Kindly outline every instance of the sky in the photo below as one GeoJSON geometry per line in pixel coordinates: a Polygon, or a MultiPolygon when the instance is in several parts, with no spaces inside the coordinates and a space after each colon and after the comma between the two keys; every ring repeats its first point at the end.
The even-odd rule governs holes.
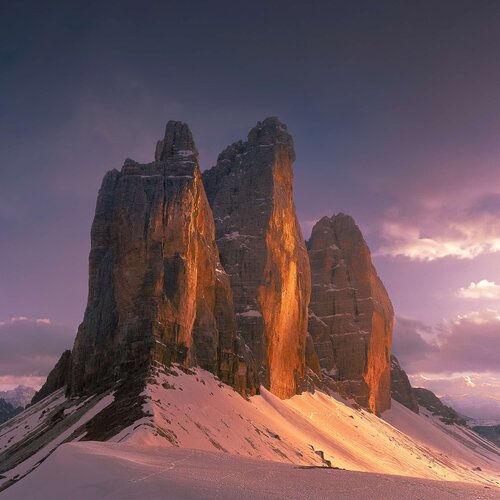
{"type": "Polygon", "coordinates": [[[275,115],[286,123],[295,140],[295,203],[305,238],[318,218],[340,212],[351,214],[359,224],[372,251],[374,262],[396,308],[394,350],[413,382],[447,396],[471,400],[478,397],[500,415],[500,123],[500,3],[496,1],[300,1],[209,2],[127,1],[45,2],[14,0],[0,3],[0,389],[22,382],[39,385],[63,349],[71,346],[86,303],[89,235],[99,183],[107,169],[120,168],[126,157],[148,162],[168,120],[182,120],[190,124],[199,150],[202,169],[212,167],[221,149],[245,136],[258,120],[275,115]]]}

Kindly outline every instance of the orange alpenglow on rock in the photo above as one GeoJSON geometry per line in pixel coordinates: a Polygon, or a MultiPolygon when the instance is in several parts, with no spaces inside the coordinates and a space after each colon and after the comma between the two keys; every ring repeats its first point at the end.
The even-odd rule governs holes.
{"type": "Polygon", "coordinates": [[[79,328],[72,355],[71,393],[77,394],[112,385],[136,373],[140,379],[155,360],[167,365],[173,362],[186,366],[199,366],[216,374],[224,381],[243,393],[255,393],[258,388],[248,357],[248,351],[237,334],[229,279],[219,261],[213,217],[206,197],[198,164],[198,154],[190,130],[185,123],[170,121],[166,127],[164,139],[158,142],[154,162],[143,165],[127,158],[121,171],[114,170],[107,173],[100,188],[91,235],[91,250],[89,260],[89,297],[84,319],[79,328]]]}
{"type": "Polygon", "coordinates": [[[127,158],[121,170],[107,172],[99,192],[91,236],[88,305],[71,354],[55,371],[43,393],[67,384],[71,395],[97,393],[124,381],[137,382],[134,391],[146,382],[155,361],[167,367],[172,363],[209,370],[242,394],[256,394],[261,384],[282,399],[291,397],[312,384],[324,383],[332,389],[354,397],[362,405],[378,413],[390,407],[390,355],[393,315],[392,304],[371,262],[370,251],[353,219],[342,214],[318,221],[306,248],[295,212],[293,200],[293,139],[278,118],[268,118],[250,130],[247,141],[234,143],[220,154],[216,166],[200,175],[197,152],[189,127],[182,122],[168,122],[163,140],[157,143],[154,162],[141,164],[127,158]]]}
{"type": "Polygon", "coordinates": [[[378,413],[390,408],[391,401],[390,386],[390,359],[394,313],[390,299],[373,265],[369,249],[358,227],[350,216],[339,214],[330,218],[324,217],[314,225],[308,245],[312,276],[312,291],[309,312],[309,327],[320,362],[325,383],[329,383],[335,390],[355,398],[358,403],[378,413]]]}
{"type": "Polygon", "coordinates": [[[216,166],[203,173],[203,179],[216,224],[216,235],[222,263],[230,278],[233,292],[238,328],[260,367],[260,378],[263,385],[280,398],[288,398],[297,393],[305,372],[305,358],[307,327],[307,311],[310,295],[310,271],[307,252],[295,211],[293,200],[293,177],[292,164],[295,159],[293,141],[285,126],[276,118],[267,118],[250,131],[247,141],[234,143],[220,154],[216,166]]]}

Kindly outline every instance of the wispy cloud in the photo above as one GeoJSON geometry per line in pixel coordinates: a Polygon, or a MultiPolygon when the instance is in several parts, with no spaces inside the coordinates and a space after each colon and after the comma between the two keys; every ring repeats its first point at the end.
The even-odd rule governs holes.
{"type": "Polygon", "coordinates": [[[395,208],[388,211],[380,224],[382,242],[377,253],[384,256],[395,257],[405,257],[414,261],[432,261],[449,257],[460,259],[473,259],[481,255],[500,252],[500,221],[498,203],[498,197],[484,194],[476,199],[464,201],[464,205],[444,199],[439,203],[429,204],[423,200],[405,215],[395,208]]]}
{"type": "Polygon", "coordinates": [[[500,285],[490,281],[484,279],[477,282],[471,282],[468,287],[463,287],[458,290],[457,293],[458,296],[465,299],[485,299],[500,300],[500,285]]]}
{"type": "Polygon", "coordinates": [[[391,257],[401,256],[416,261],[433,261],[447,257],[462,259],[473,259],[484,254],[500,252],[500,219],[497,214],[488,213],[476,214],[463,214],[459,217],[454,217],[445,211],[437,211],[432,215],[422,216],[419,221],[402,217],[389,216],[381,225],[381,231],[384,242],[376,254],[391,257]]]}
{"type": "Polygon", "coordinates": [[[10,390],[22,385],[33,388],[37,390],[45,383],[46,377],[44,376],[0,376],[0,391],[5,391],[10,390]]]}

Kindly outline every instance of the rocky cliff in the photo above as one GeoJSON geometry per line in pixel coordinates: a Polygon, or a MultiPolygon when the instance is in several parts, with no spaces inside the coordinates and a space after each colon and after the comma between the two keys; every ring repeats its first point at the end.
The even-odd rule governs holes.
{"type": "Polygon", "coordinates": [[[310,294],[310,272],[307,252],[295,212],[293,200],[293,175],[292,166],[295,156],[292,139],[285,126],[276,118],[267,118],[251,130],[246,141],[232,144],[219,155],[217,165],[203,174],[205,189],[215,217],[217,243],[223,265],[229,276],[233,293],[238,328],[260,367],[261,383],[280,398],[290,397],[297,393],[304,374],[307,327],[307,311],[310,294]]]}
{"type": "Polygon", "coordinates": [[[430,390],[422,388],[414,388],[413,391],[419,405],[427,409],[434,415],[439,417],[442,422],[448,425],[454,425],[452,424],[466,426],[466,420],[462,417],[452,408],[442,403],[442,401],[430,390]]]}
{"type": "Polygon", "coordinates": [[[359,404],[370,407],[373,412],[378,413],[390,407],[390,357],[394,314],[390,299],[372,263],[369,249],[358,227],[350,216],[339,214],[330,218],[324,217],[314,226],[308,246],[312,277],[312,289],[309,313],[309,327],[324,375],[335,382],[335,387],[341,392],[354,396],[359,404]]]}
{"type": "Polygon", "coordinates": [[[484,425],[471,427],[475,432],[487,439],[493,443],[500,448],[500,424],[498,425],[494,425],[488,426],[484,425]]]}
{"type": "Polygon", "coordinates": [[[2,424],[23,411],[23,408],[19,406],[15,407],[10,403],[6,401],[2,398],[0,398],[0,424],[2,424]]]}
{"type": "Polygon", "coordinates": [[[71,376],[71,350],[65,350],[58,361],[47,377],[46,381],[39,391],[34,394],[30,404],[34,404],[43,399],[57,390],[65,386],[69,383],[71,376]]]}
{"type": "Polygon", "coordinates": [[[391,355],[391,392],[392,398],[407,407],[415,413],[419,414],[419,406],[407,375],[405,371],[401,367],[397,358],[393,355],[391,355]]]}
{"type": "Polygon", "coordinates": [[[198,154],[188,125],[172,121],[167,124],[164,137],[157,146],[153,163],[143,164],[127,159],[120,171],[112,170],[105,175],[98,197],[95,216],[91,232],[91,248],[89,260],[89,294],[84,319],[79,328],[72,353],[71,394],[77,394],[111,386],[117,381],[146,373],[154,361],[167,365],[174,362],[187,367],[196,365],[210,371],[242,392],[255,392],[257,386],[248,353],[237,334],[229,279],[219,261],[213,217],[206,197],[198,164],[198,154]]]}

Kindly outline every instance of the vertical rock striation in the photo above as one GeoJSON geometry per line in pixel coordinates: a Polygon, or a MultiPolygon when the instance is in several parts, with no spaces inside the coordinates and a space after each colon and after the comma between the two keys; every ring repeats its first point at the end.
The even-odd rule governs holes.
{"type": "Polygon", "coordinates": [[[142,165],[128,158],[120,171],[112,170],[106,174],[99,192],[91,236],[91,250],[89,260],[89,297],[84,319],[78,330],[72,354],[71,393],[76,394],[107,386],[136,373],[143,374],[155,360],[167,364],[174,362],[189,366],[197,365],[219,375],[223,381],[233,385],[242,392],[255,390],[255,381],[249,363],[241,355],[246,351],[237,334],[229,279],[221,266],[215,240],[214,220],[205,194],[198,164],[198,153],[187,124],[171,121],[166,126],[164,139],[158,142],[154,162],[142,165]]]}
{"type": "Polygon", "coordinates": [[[393,355],[391,355],[391,392],[392,398],[402,404],[415,413],[419,414],[419,406],[406,372],[402,369],[397,358],[393,355]]]}
{"type": "Polygon", "coordinates": [[[312,290],[309,311],[309,327],[320,362],[323,374],[334,380],[339,390],[355,397],[359,404],[369,407],[376,414],[390,407],[390,358],[393,323],[393,307],[386,291],[373,266],[369,249],[358,227],[350,216],[339,214],[330,218],[324,217],[314,225],[308,246],[312,277],[312,290]]]}
{"type": "Polygon", "coordinates": [[[246,141],[232,144],[219,155],[217,165],[202,175],[208,198],[214,214],[216,226],[216,236],[222,263],[230,278],[233,294],[238,328],[260,367],[261,383],[281,399],[296,394],[304,374],[307,327],[307,310],[310,294],[310,271],[307,253],[293,205],[293,177],[292,164],[295,159],[293,141],[285,126],[276,118],[267,118],[251,130],[246,141]]]}

